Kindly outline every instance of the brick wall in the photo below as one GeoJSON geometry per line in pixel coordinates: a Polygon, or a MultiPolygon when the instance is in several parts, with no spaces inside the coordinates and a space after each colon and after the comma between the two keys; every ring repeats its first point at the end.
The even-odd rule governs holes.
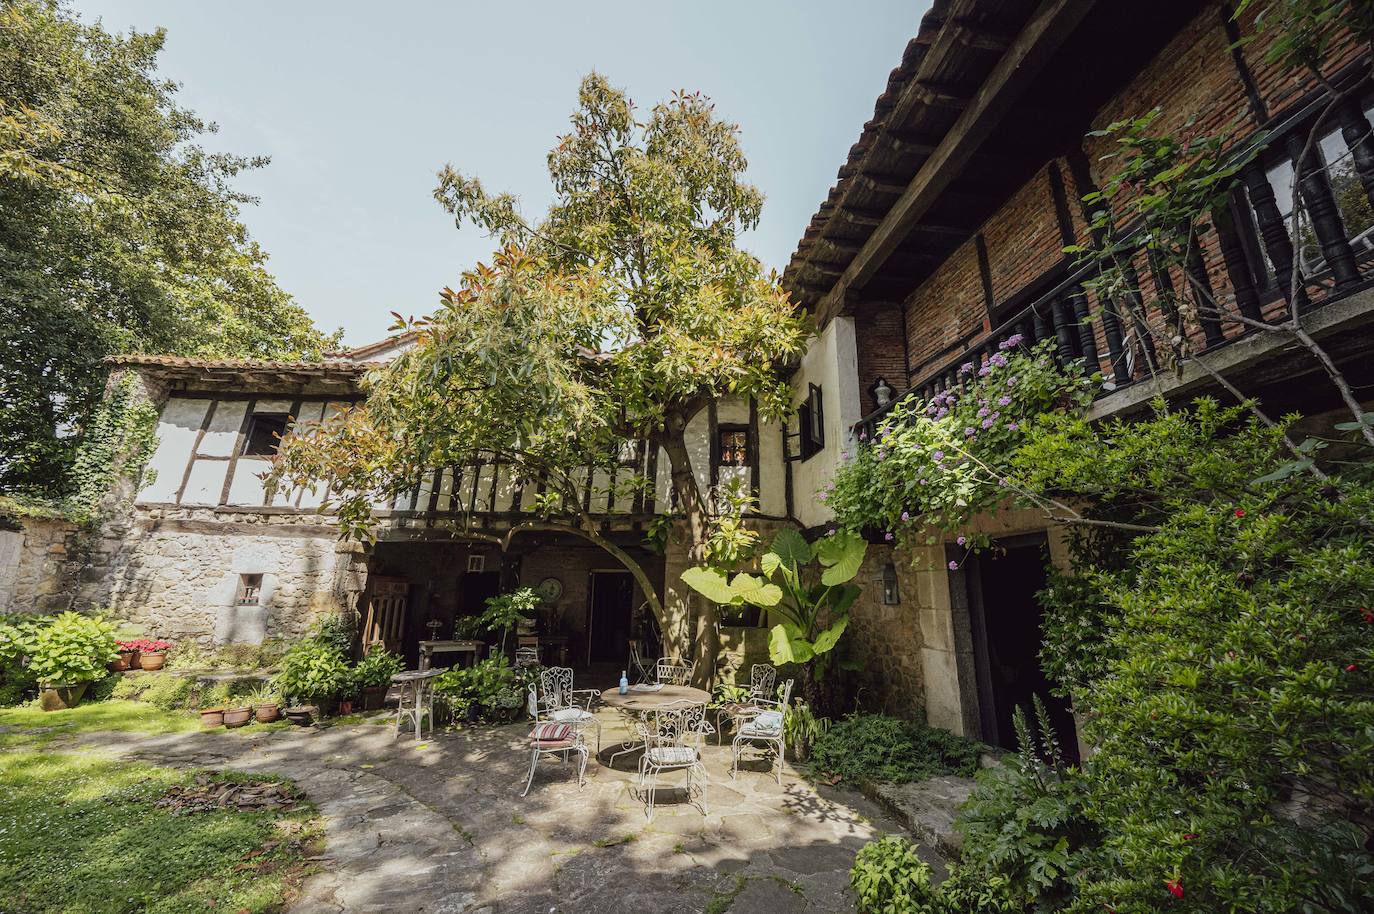
{"type": "Polygon", "coordinates": [[[911,366],[915,367],[933,358],[985,324],[986,311],[975,245],[970,241],[963,245],[924,283],[907,300],[907,328],[911,366]]]}
{"type": "Polygon", "coordinates": [[[902,308],[900,303],[885,307],[869,306],[855,316],[855,329],[858,378],[862,413],[868,414],[878,407],[869,390],[880,376],[899,394],[905,392],[907,377],[902,308]]]}

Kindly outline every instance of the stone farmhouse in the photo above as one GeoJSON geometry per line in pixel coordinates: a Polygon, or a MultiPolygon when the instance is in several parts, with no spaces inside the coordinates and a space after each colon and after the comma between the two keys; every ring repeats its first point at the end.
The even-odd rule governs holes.
{"type": "MultiPolygon", "coordinates": [[[[1208,0],[1111,3],[1088,0],[945,0],[926,15],[785,270],[784,284],[816,318],[816,338],[790,376],[796,412],[780,425],[761,421],[749,402],[716,402],[695,417],[693,463],[702,485],[740,478],[757,494],[756,524],[769,530],[788,523],[817,536],[833,518],[817,493],[898,397],[942,391],[963,363],[981,364],[1011,335],[1047,340],[1107,379],[1094,416],[1130,415],[1158,396],[1181,400],[1220,390],[1195,358],[1163,372],[1151,338],[1131,322],[1129,303],[1093,300],[1065,245],[1094,243],[1083,198],[1111,175],[1108,140],[1092,133],[1119,119],[1162,108],[1161,130],[1229,128],[1237,145],[1266,132],[1272,140],[1228,202],[1215,213],[1187,275],[1155,270],[1142,250],[1138,269],[1157,288],[1198,283],[1234,312],[1257,319],[1284,310],[1296,258],[1310,278],[1306,324],[1357,385],[1373,385],[1374,144],[1370,140],[1374,87],[1360,84],[1369,49],[1337,43],[1326,66],[1345,99],[1307,162],[1321,164],[1300,185],[1312,233],[1297,244],[1288,232],[1293,164],[1329,89],[1292,80],[1266,61],[1264,38],[1240,46],[1230,4],[1208,0]]],[[[420,639],[450,637],[454,618],[477,611],[486,597],[516,583],[540,587],[553,608],[545,622],[545,644],[575,665],[625,666],[628,640],[643,633],[642,599],[628,574],[594,546],[545,534],[522,535],[505,554],[455,521],[460,504],[487,531],[507,527],[531,497],[494,465],[438,469],[384,511],[375,547],[342,542],[314,492],[267,495],[259,479],[279,435],[361,397],[360,379],[408,340],[400,337],[303,365],[128,355],[113,362],[160,410],[158,450],[110,520],[73,556],[76,534],[57,521],[30,521],[0,536],[0,609],[106,604],[168,637],[224,641],[293,636],[322,611],[355,608],[377,636],[414,656],[420,639]]],[[[1000,547],[948,568],[956,542],[894,548],[875,535],[847,638],[863,663],[867,704],[1004,746],[1012,746],[1011,709],[1047,685],[1036,658],[1045,563],[1065,563],[1064,533],[1036,513],[1007,508],[981,522],[1000,547]]],[[[1183,315],[1178,326],[1197,353],[1277,413],[1300,409],[1315,424],[1339,405],[1311,358],[1270,334],[1183,315]]],[[[643,561],[677,619],[659,634],[669,650],[690,650],[680,575],[686,558],[670,537],[662,556],[648,549],[645,536],[666,505],[665,459],[640,447],[625,464],[658,480],[656,491],[625,504],[599,495],[594,507],[618,543],[643,561]]],[[[730,626],[722,639],[736,665],[764,651],[761,627],[730,626]]],[[[1052,708],[1066,736],[1074,731],[1069,708],[1052,708]]]]}

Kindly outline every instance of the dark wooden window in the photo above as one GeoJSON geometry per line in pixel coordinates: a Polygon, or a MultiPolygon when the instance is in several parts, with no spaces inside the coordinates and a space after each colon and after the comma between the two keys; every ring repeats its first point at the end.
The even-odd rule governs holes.
{"type": "Polygon", "coordinates": [[[260,602],[263,574],[240,574],[238,593],[236,599],[236,605],[243,606],[258,606],[260,602]]]}
{"type": "Polygon", "coordinates": [[[282,438],[286,433],[290,424],[290,417],[283,413],[255,413],[251,418],[241,456],[274,456],[277,452],[282,438]]]}
{"type": "Polygon", "coordinates": [[[824,449],[825,444],[824,427],[824,417],[822,391],[818,385],[810,384],[806,401],[798,407],[798,415],[801,450],[801,458],[804,460],[824,449]]]}
{"type": "Polygon", "coordinates": [[[750,463],[750,445],[748,427],[743,425],[720,425],[718,432],[718,465],[722,467],[748,467],[750,463]]]}

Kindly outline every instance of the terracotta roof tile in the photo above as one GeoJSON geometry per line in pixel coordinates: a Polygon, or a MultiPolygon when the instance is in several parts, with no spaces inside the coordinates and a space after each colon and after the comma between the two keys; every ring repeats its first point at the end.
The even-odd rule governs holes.
{"type": "Polygon", "coordinates": [[[294,361],[230,358],[211,358],[142,354],[124,354],[107,357],[104,362],[110,365],[174,367],[178,368],[301,371],[361,372],[384,365],[384,362],[362,362],[343,359],[327,359],[320,361],[294,361]]]}

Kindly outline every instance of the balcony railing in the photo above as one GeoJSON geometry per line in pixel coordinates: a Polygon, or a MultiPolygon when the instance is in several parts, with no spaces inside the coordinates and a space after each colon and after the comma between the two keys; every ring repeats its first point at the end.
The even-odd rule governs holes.
{"type": "MultiPolygon", "coordinates": [[[[1252,142],[1265,148],[1248,166],[1226,205],[1213,213],[1186,263],[1162,268],[1142,246],[1122,261],[1128,290],[1120,300],[1099,300],[1084,286],[1100,272],[1097,263],[1074,265],[1066,261],[1038,281],[1043,290],[988,332],[976,332],[911,370],[907,394],[928,398],[959,383],[959,366],[969,362],[979,369],[1012,335],[1020,335],[1028,346],[1049,338],[1063,363],[1081,360],[1086,373],[1102,372],[1103,396],[1149,378],[1173,355],[1160,349],[1172,348],[1186,357],[1216,350],[1254,331],[1240,317],[1256,321],[1282,319],[1297,263],[1306,282],[1299,293],[1304,311],[1318,307],[1374,285],[1374,144],[1367,110],[1353,101],[1339,105],[1334,115],[1334,124],[1306,154],[1299,183],[1300,229],[1297,241],[1290,235],[1293,164],[1303,153],[1312,123],[1328,98],[1312,101],[1252,142]],[[1179,309],[1176,304],[1189,299],[1196,307],[1179,309]]],[[[864,417],[854,429],[870,438],[891,404],[864,417]]]]}

